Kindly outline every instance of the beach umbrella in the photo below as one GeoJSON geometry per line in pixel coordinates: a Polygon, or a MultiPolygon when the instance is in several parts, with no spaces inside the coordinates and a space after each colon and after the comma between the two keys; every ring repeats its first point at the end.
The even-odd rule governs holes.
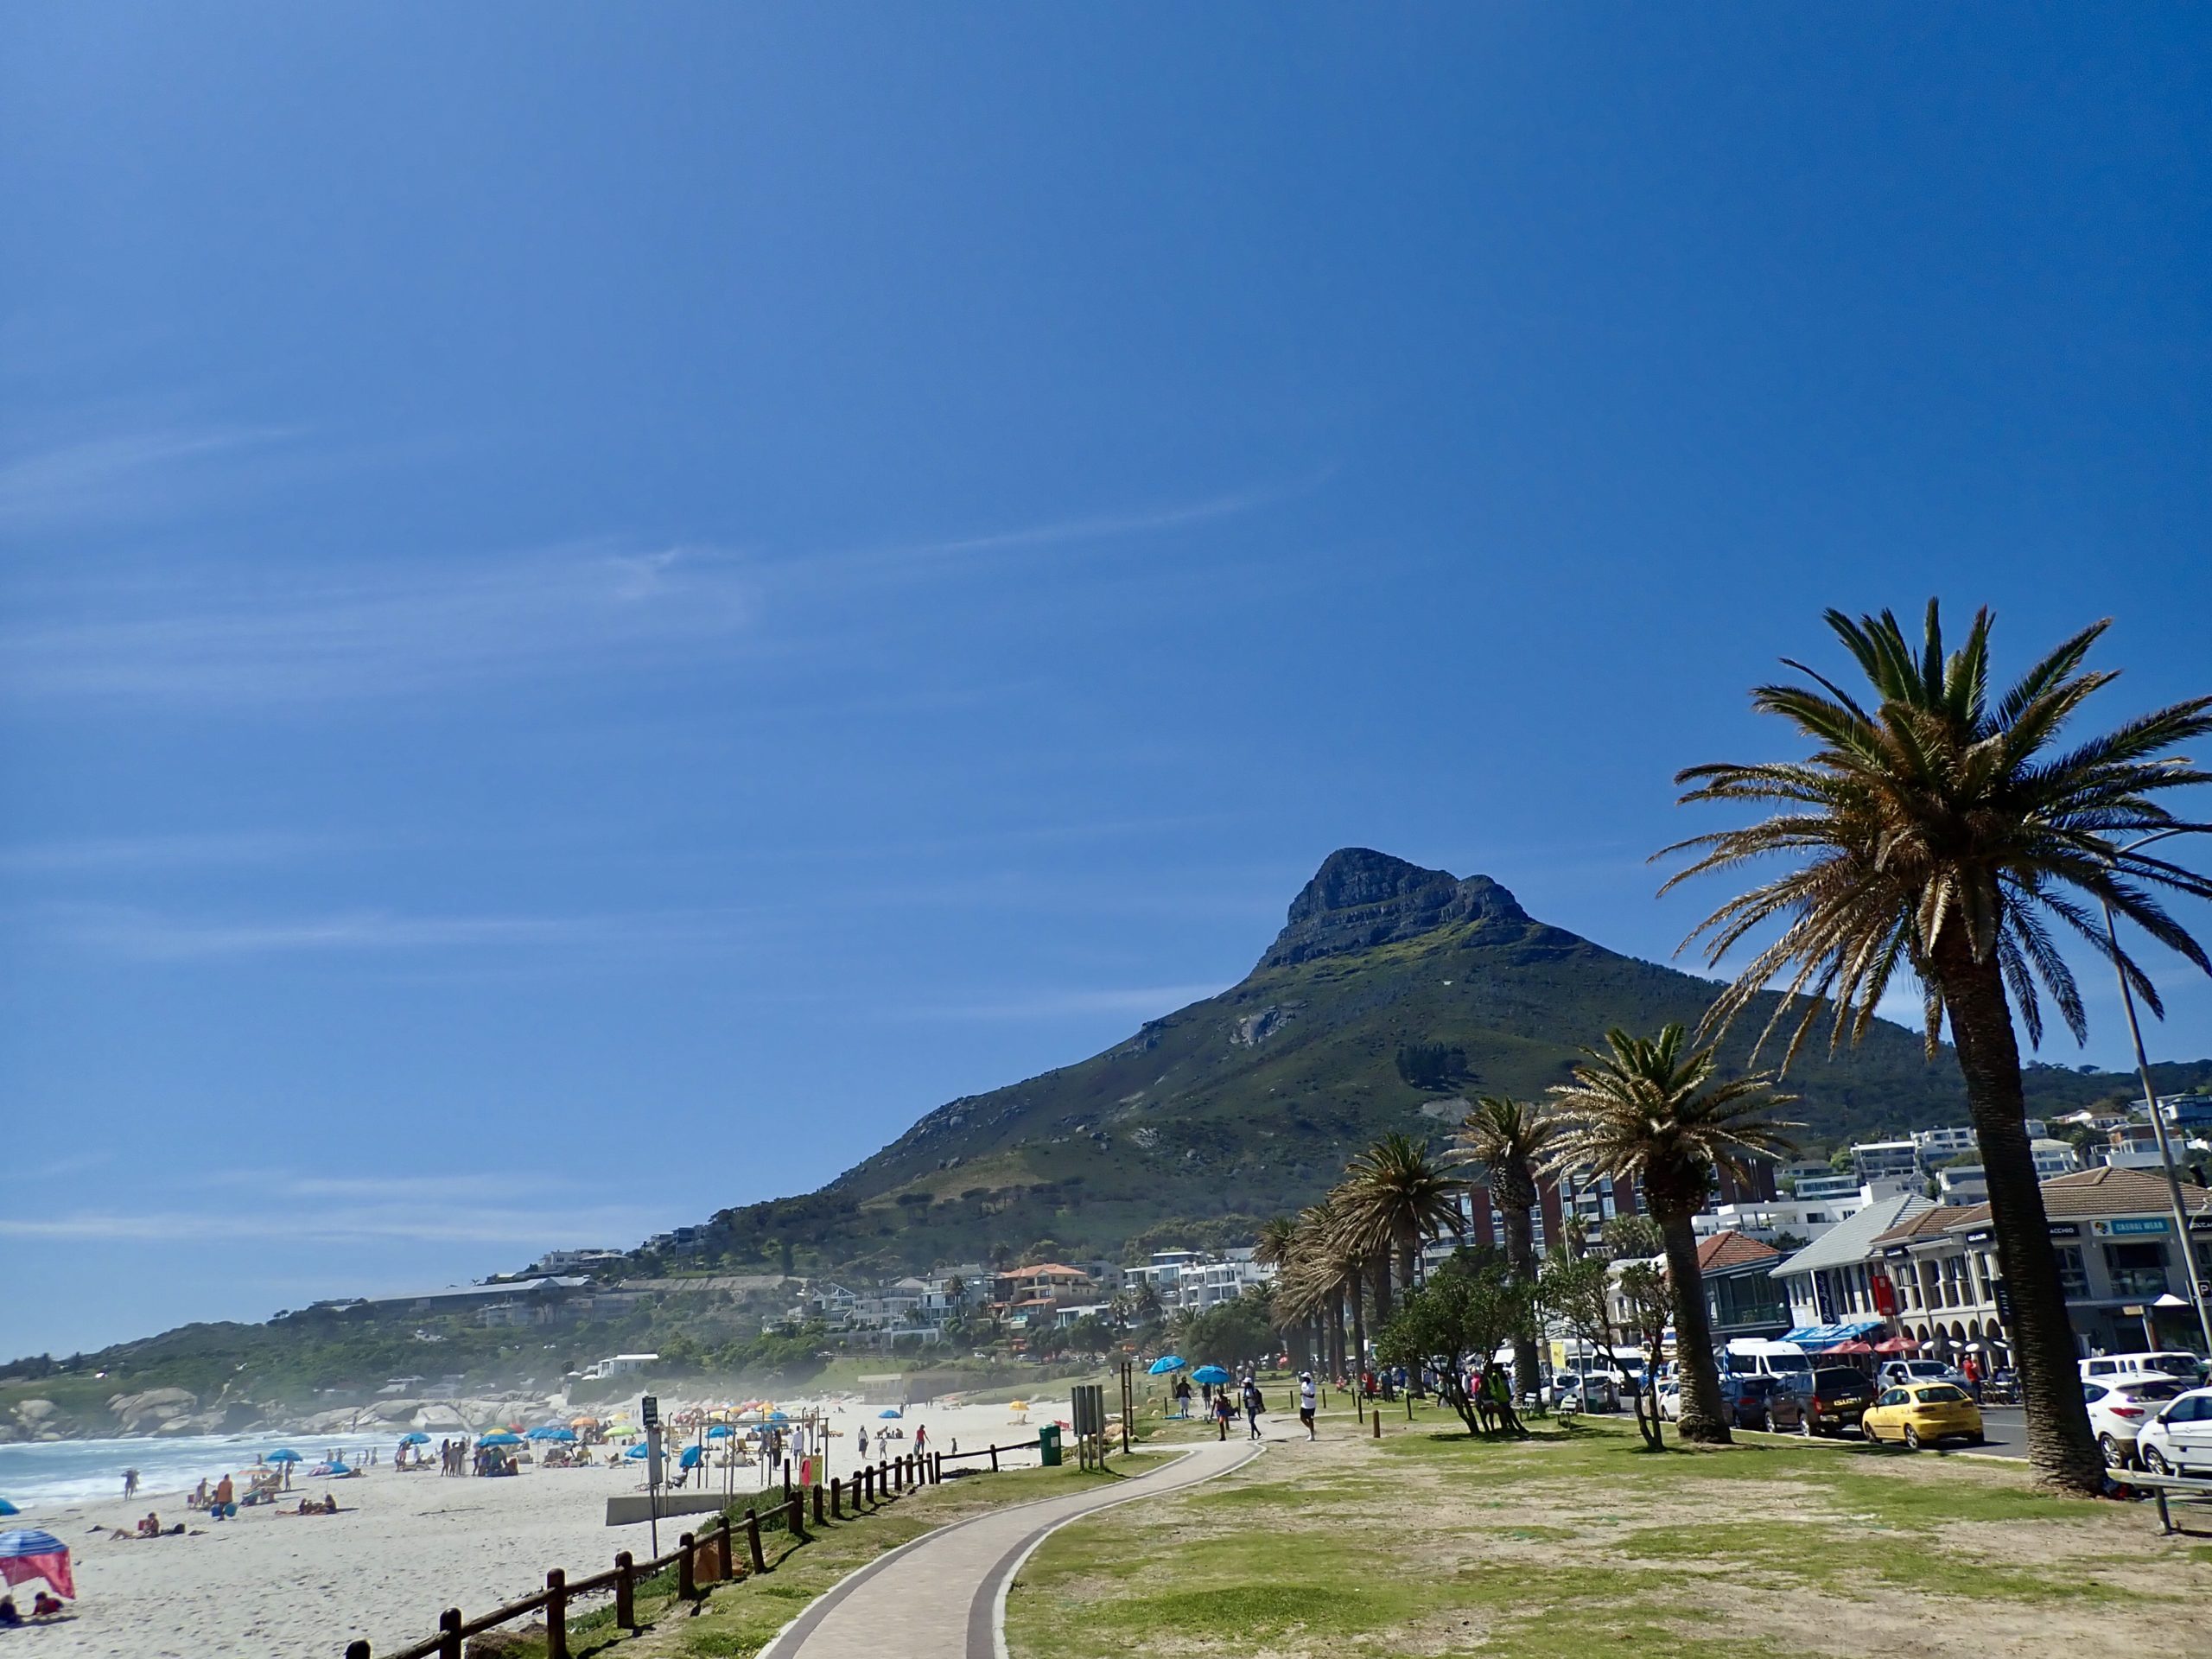
{"type": "Polygon", "coordinates": [[[11,1586],[35,1578],[42,1579],[62,1597],[73,1599],[75,1595],[68,1549],[56,1536],[36,1529],[0,1532],[0,1578],[11,1586]]]}
{"type": "Polygon", "coordinates": [[[548,1425],[533,1427],[526,1432],[525,1438],[533,1440],[549,1440],[559,1439],[564,1436],[573,1439],[573,1432],[565,1428],[548,1425]]]}
{"type": "Polygon", "coordinates": [[[297,1452],[289,1448],[282,1448],[268,1454],[266,1461],[270,1463],[298,1463],[304,1460],[297,1452]]]}
{"type": "MultiPolygon", "coordinates": [[[[784,1423],[791,1421],[788,1414],[779,1410],[769,1412],[765,1421],[772,1423],[784,1423]]],[[[897,1415],[896,1412],[889,1414],[897,1415]]]]}
{"type": "Polygon", "coordinates": [[[582,1415],[570,1419],[569,1426],[574,1428],[582,1428],[590,1427],[597,1427],[600,1420],[588,1415],[582,1415]]]}
{"type": "Polygon", "coordinates": [[[1147,1368],[1148,1374],[1156,1376],[1167,1374],[1183,1369],[1185,1362],[1179,1356],[1165,1355],[1153,1362],[1147,1368]]]}
{"type": "Polygon", "coordinates": [[[624,1454],[626,1458],[635,1460],[643,1460],[648,1457],[650,1449],[647,1444],[642,1442],[630,1447],[624,1454]]]}
{"type": "Polygon", "coordinates": [[[1916,1339],[1907,1337],[1893,1337],[1873,1345],[1872,1352],[1886,1354],[1901,1354],[1916,1351],[1921,1345],[1916,1339]]]}
{"type": "Polygon", "coordinates": [[[499,1446],[522,1444],[522,1438],[516,1433],[503,1431],[482,1437],[478,1443],[480,1446],[499,1446]]]}
{"type": "Polygon", "coordinates": [[[425,1433],[416,1430],[400,1437],[399,1445],[421,1445],[429,1443],[430,1436],[425,1433]]]}
{"type": "Polygon", "coordinates": [[[707,1429],[705,1437],[709,1440],[718,1440],[730,1438],[734,1431],[727,1425],[718,1424],[707,1429]]]}
{"type": "Polygon", "coordinates": [[[702,1448],[695,1446],[683,1449],[679,1462],[680,1468],[688,1470],[697,1466],[705,1455],[702,1448]]]}
{"type": "Polygon", "coordinates": [[[0,1516],[14,1516],[21,1513],[18,1508],[4,1499],[0,1499],[0,1516]]]}
{"type": "Polygon", "coordinates": [[[897,1408],[887,1408],[879,1413],[879,1417],[882,1419],[899,1419],[902,1415],[901,1411],[897,1408]]]}
{"type": "Polygon", "coordinates": [[[1212,1364],[1208,1364],[1201,1367],[1192,1373],[1192,1380],[1203,1384],[1217,1385],[1228,1382],[1230,1379],[1230,1373],[1224,1368],[1212,1364]]]}
{"type": "Polygon", "coordinates": [[[342,1463],[335,1463],[327,1466],[326,1473],[333,1478],[350,1476],[354,1472],[351,1467],[342,1463]]]}

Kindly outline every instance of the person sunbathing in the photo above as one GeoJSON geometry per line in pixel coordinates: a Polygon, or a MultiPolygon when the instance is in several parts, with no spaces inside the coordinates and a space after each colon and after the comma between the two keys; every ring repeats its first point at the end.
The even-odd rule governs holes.
{"type": "Polygon", "coordinates": [[[48,1618],[60,1614],[64,1610],[64,1603],[58,1598],[42,1590],[36,1593],[32,1615],[34,1618],[48,1618]]]}
{"type": "Polygon", "coordinates": [[[22,1625],[24,1622],[22,1616],[11,1597],[0,1597],[0,1627],[13,1627],[22,1625]]]}

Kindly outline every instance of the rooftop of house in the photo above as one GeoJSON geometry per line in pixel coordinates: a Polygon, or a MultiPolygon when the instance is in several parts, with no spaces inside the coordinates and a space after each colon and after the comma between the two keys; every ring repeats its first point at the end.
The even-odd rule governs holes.
{"type": "MultiPolygon", "coordinates": [[[[2039,1183],[2046,1216],[2059,1220],[2126,1215],[2168,1213],[2171,1205],[2164,1174],[2118,1166],[2102,1166],[2060,1176],[2039,1183]]],[[[1947,1224],[1953,1230],[1986,1224],[1992,1213],[1990,1205],[1980,1204],[1950,1212],[1947,1224]]],[[[2212,1191],[2185,1185],[2180,1190],[2184,1207],[2194,1215],[2212,1211],[2212,1191]]]]}
{"type": "Polygon", "coordinates": [[[1820,1269],[1841,1267],[1865,1260],[1873,1240],[1902,1221],[1932,1205],[1929,1199],[1909,1192],[1882,1198],[1844,1220],[1802,1249],[1777,1264],[1771,1270],[1775,1277],[1787,1277],[1820,1269]]]}
{"type": "Polygon", "coordinates": [[[1727,1230],[1713,1234],[1701,1242],[1698,1250],[1698,1265],[1701,1274],[1728,1268],[1778,1261],[1782,1253],[1773,1247],[1736,1230],[1727,1230]]]}

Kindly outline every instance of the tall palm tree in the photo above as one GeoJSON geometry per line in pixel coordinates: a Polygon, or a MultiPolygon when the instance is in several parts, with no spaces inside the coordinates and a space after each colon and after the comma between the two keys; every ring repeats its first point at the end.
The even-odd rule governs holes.
{"type": "Polygon", "coordinates": [[[1667,1026],[1655,1040],[1639,1039],[1617,1029],[1607,1032],[1608,1054],[1588,1051],[1591,1063],[1574,1067],[1572,1083],[1551,1087],[1560,1123],[1544,1166],[1547,1173],[1580,1165],[1619,1181],[1637,1180],[1662,1235],[1675,1306],[1677,1359],[1682,1373],[1681,1433],[1685,1440],[1719,1444],[1732,1439],[1720,1405],[1719,1379],[1692,1219],[1707,1202],[1716,1170],[1744,1179],[1753,1159],[1790,1149],[1780,1125],[1764,1114],[1789,1097],[1774,1095],[1768,1073],[1716,1082],[1713,1050],[1708,1046],[1683,1054],[1683,1027],[1667,1026]]]}
{"type": "Polygon", "coordinates": [[[1993,704],[1989,683],[1990,613],[1980,611],[1960,647],[1946,655],[1937,604],[1930,601],[1917,651],[1890,612],[1854,620],[1832,610],[1826,618],[1870,683],[1873,696],[1856,698],[1808,667],[1788,664],[1815,684],[1758,687],[1753,706],[1787,720],[1815,747],[1805,760],[1692,767],[1680,774],[1684,800],[1767,805],[1773,817],[1666,849],[1696,855],[1667,885],[1775,855],[1791,867],[1723,906],[1697,930],[1714,963],[1770,920],[1783,925],[1712,1007],[1703,1029],[1715,1035],[1772,979],[1788,989],[1767,1029],[1778,1030],[1801,996],[1791,1055],[1831,1002],[1830,1047],[1860,1038],[1899,970],[1920,983],[1931,1057],[1947,1017],[1987,1180],[1998,1254],[2012,1312],[2010,1336],[2023,1382],[2031,1459],[2045,1483],[2088,1494],[2101,1489],[2102,1470],[2077,1384],[2072,1332],[2030,1150],[2014,1012],[2039,1046],[2045,995],[2078,1042],[2087,1036],[2082,998],[2053,939],[2053,920],[2111,961],[2154,1011],[2161,1006],[2146,973],[2092,918],[2096,899],[2209,973],[2212,958],[2159,903],[2158,890],[2212,898],[2212,880],[2121,843],[2136,832],[2212,828],[2178,819],[2155,798],[2163,791],[2212,780],[2171,750],[2212,730],[2212,696],[2175,704],[2055,753],[2059,730],[2114,674],[2082,666],[2107,622],[2085,628],[2041,660],[1993,704]]]}
{"type": "Polygon", "coordinates": [[[1375,1273],[1377,1325],[1389,1319],[1391,1305],[1389,1266],[1395,1257],[1399,1285],[1410,1289],[1422,1238],[1446,1229],[1458,1232],[1461,1217],[1457,1199],[1467,1183],[1449,1166],[1408,1135],[1393,1133],[1376,1142],[1348,1163],[1345,1179],[1336,1191],[1338,1223],[1350,1230],[1375,1273]]]}
{"type": "MultiPolygon", "coordinates": [[[[1530,1104],[1497,1096],[1482,1096],[1472,1105],[1455,1136],[1458,1158],[1484,1171],[1482,1179],[1500,1217],[1509,1272],[1523,1285],[1533,1288],[1537,1271],[1530,1212],[1539,1198],[1535,1172],[1552,1141],[1555,1125],[1550,1116],[1530,1104]]],[[[1537,1347],[1534,1325],[1516,1332],[1514,1362],[1517,1392],[1533,1395],[1539,1386],[1537,1347]]]]}

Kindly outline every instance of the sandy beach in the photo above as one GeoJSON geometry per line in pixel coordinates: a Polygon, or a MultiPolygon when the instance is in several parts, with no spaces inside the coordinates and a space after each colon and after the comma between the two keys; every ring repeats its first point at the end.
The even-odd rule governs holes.
{"type": "MultiPolygon", "coordinates": [[[[575,1575],[604,1570],[620,1548],[647,1554],[647,1527],[606,1527],[606,1499],[643,1491],[642,1464],[626,1461],[620,1468],[534,1469],[512,1478],[446,1478],[435,1472],[399,1474],[384,1464],[364,1477],[327,1484],[302,1479],[295,1492],[335,1495],[344,1513],[302,1518],[249,1507],[234,1521],[208,1525],[169,1494],[49,1508],[25,1519],[57,1535],[73,1551],[79,1599],[65,1623],[10,1632],[10,1650],[48,1659],[207,1659],[207,1655],[340,1656],[347,1641],[365,1636],[379,1651],[432,1634],[439,1611],[453,1605],[472,1612],[531,1593],[555,1565],[575,1575]],[[149,1509],[189,1529],[186,1535],[147,1541],[109,1539],[106,1528],[130,1529],[149,1509]]],[[[1066,1402],[1039,1399],[1022,1426],[1006,1405],[914,1408],[898,1423],[880,1420],[877,1407],[830,1402],[834,1472],[845,1476],[860,1465],[857,1430],[867,1427],[873,1453],[882,1429],[926,1427],[934,1450],[1034,1440],[1036,1424],[1068,1415],[1066,1402]]],[[[739,1495],[759,1490],[760,1473],[742,1466],[733,1472],[739,1495]]],[[[687,1522],[662,1522],[662,1548],[669,1548],[687,1522]]],[[[912,1447],[912,1438],[889,1443],[893,1455],[912,1447]]]]}

